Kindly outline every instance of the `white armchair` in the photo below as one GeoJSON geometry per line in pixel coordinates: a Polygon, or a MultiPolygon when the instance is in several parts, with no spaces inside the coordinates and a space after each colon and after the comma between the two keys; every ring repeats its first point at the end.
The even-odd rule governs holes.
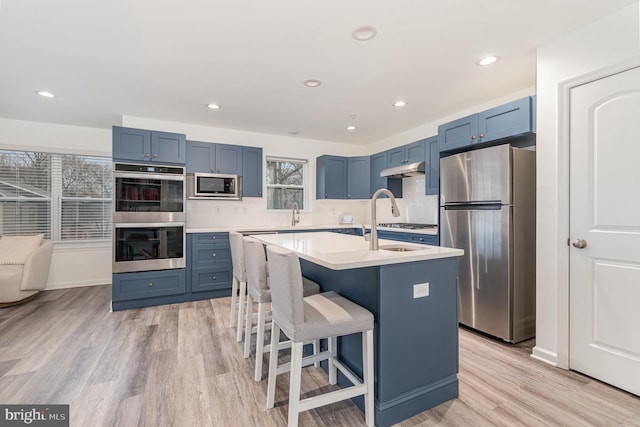
{"type": "Polygon", "coordinates": [[[51,240],[42,240],[34,245],[17,247],[21,245],[17,237],[11,237],[11,243],[6,242],[4,237],[0,242],[0,308],[6,307],[27,302],[34,298],[36,294],[46,286],[49,272],[53,246],[51,240]]]}

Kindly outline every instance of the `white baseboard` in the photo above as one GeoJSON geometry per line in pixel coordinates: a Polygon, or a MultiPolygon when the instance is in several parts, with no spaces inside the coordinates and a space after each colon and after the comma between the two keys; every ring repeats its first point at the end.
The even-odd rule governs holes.
{"type": "Polygon", "coordinates": [[[97,286],[102,285],[111,284],[112,280],[111,277],[104,279],[95,279],[88,281],[72,281],[53,283],[47,283],[47,284],[44,290],[52,290],[74,288],[90,286],[97,286]]]}
{"type": "Polygon", "coordinates": [[[535,359],[553,366],[557,366],[557,353],[547,350],[538,346],[535,346],[532,351],[531,358],[535,359]]]}

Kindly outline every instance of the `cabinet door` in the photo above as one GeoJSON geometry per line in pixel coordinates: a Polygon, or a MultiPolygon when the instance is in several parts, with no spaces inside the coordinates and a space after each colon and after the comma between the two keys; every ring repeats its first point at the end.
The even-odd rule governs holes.
{"type": "Polygon", "coordinates": [[[421,140],[404,146],[405,148],[405,163],[411,163],[425,161],[425,145],[424,140],[421,140]]]}
{"type": "Polygon", "coordinates": [[[152,161],[157,162],[179,164],[184,165],[186,161],[186,136],[182,134],[163,132],[151,131],[151,151],[152,161]]]}
{"type": "Polygon", "coordinates": [[[223,144],[215,144],[215,164],[216,172],[219,173],[243,175],[242,164],[242,147],[240,146],[223,144]]]}
{"type": "Polygon", "coordinates": [[[405,163],[406,153],[405,146],[401,146],[388,150],[387,153],[388,162],[387,167],[392,167],[399,166],[405,163]]]}
{"type": "Polygon", "coordinates": [[[526,97],[479,113],[478,118],[478,138],[477,142],[486,142],[526,133],[531,132],[531,97],[526,97]]]}
{"type": "Polygon", "coordinates": [[[359,157],[352,157],[348,158],[348,165],[347,169],[348,173],[348,199],[367,199],[371,197],[370,188],[370,160],[369,156],[361,156],[359,157]]]}
{"type": "Polygon", "coordinates": [[[347,169],[348,165],[346,157],[324,155],[317,158],[316,165],[316,199],[347,199],[347,169]]]}
{"type": "Polygon", "coordinates": [[[375,193],[378,189],[385,188],[390,190],[395,197],[402,197],[402,178],[388,178],[380,176],[380,172],[388,167],[388,151],[378,153],[370,156],[370,188],[371,194],[375,193]]]}
{"type": "Polygon", "coordinates": [[[262,186],[263,182],[262,177],[263,171],[262,148],[248,147],[243,147],[243,164],[242,187],[243,197],[262,197],[262,186]]]}
{"type": "Polygon", "coordinates": [[[112,275],[112,297],[113,301],[122,301],[180,294],[185,293],[185,269],[175,269],[173,270],[161,270],[157,271],[115,274],[112,275]]]}
{"type": "Polygon", "coordinates": [[[214,171],[215,157],[215,144],[211,143],[194,141],[187,141],[187,149],[186,172],[189,173],[210,173],[214,171]]]}
{"type": "Polygon", "coordinates": [[[446,151],[453,150],[465,147],[476,141],[478,133],[478,115],[475,114],[438,126],[438,135],[440,151],[446,151]]]}
{"type": "Polygon", "coordinates": [[[435,195],[439,194],[439,144],[438,137],[435,136],[425,139],[427,158],[425,168],[425,195],[435,195]]]}
{"type": "Polygon", "coordinates": [[[114,126],[112,129],[112,157],[114,160],[135,161],[151,161],[151,131],[138,129],[120,127],[114,126]]]}

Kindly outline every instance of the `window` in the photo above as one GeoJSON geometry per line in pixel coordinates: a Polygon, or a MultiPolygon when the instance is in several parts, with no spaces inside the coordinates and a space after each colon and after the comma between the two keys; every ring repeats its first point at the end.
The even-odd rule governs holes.
{"type": "Polygon", "coordinates": [[[44,233],[46,238],[54,240],[64,240],[111,239],[111,191],[112,183],[110,158],[62,154],[0,150],[0,234],[5,235],[44,233]]]}
{"type": "Polygon", "coordinates": [[[306,172],[307,160],[292,159],[274,158],[267,157],[266,186],[267,184],[267,209],[291,209],[294,202],[298,204],[299,209],[305,209],[305,198],[306,172]]]}

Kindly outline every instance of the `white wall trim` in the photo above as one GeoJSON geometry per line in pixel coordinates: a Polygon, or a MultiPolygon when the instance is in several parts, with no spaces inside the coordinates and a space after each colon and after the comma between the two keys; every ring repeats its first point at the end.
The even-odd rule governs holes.
{"type": "MultiPolygon", "coordinates": [[[[558,258],[557,319],[557,351],[555,364],[560,368],[571,369],[570,362],[570,288],[569,259],[570,249],[566,239],[570,237],[570,218],[569,193],[564,197],[559,193],[558,208],[558,258]]],[[[627,60],[583,74],[579,76],[558,83],[558,147],[557,158],[559,170],[563,172],[558,174],[558,189],[566,188],[570,190],[569,174],[570,168],[570,96],[572,88],[640,66],[640,55],[627,60]]],[[[540,355],[536,354],[536,346],[531,356],[545,361],[544,350],[540,349],[540,355]]]]}
{"type": "Polygon", "coordinates": [[[91,286],[111,285],[112,281],[111,277],[101,279],[100,277],[99,279],[75,281],[69,281],[53,283],[48,283],[44,291],[63,289],[84,287],[91,286]]]}
{"type": "Polygon", "coordinates": [[[551,365],[555,367],[557,366],[557,354],[553,352],[535,345],[532,351],[531,358],[545,363],[551,365]]]}

